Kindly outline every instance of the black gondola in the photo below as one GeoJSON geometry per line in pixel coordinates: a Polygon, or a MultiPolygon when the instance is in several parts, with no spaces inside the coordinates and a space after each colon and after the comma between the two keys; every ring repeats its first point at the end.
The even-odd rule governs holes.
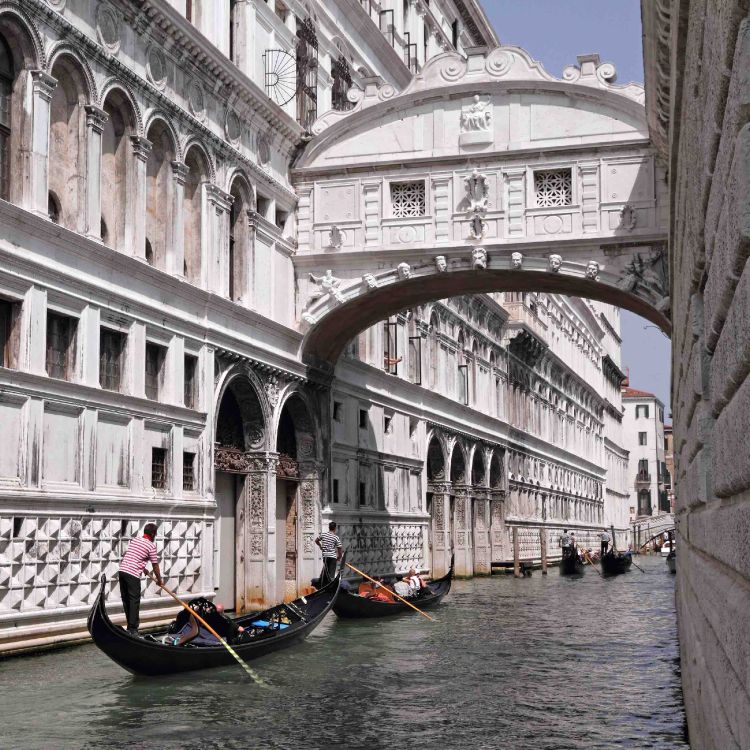
{"type": "MultiPolygon", "coordinates": [[[[393,602],[375,601],[342,589],[333,605],[333,610],[337,616],[344,618],[374,618],[391,616],[406,613],[417,614],[412,608],[397,600],[393,602]]],[[[431,582],[428,586],[426,591],[413,599],[413,604],[421,610],[436,606],[450,591],[453,575],[453,561],[451,567],[446,576],[431,582]]]]}
{"type": "Polygon", "coordinates": [[[585,569],[584,564],[576,550],[568,552],[566,547],[563,553],[560,565],[560,574],[570,576],[580,576],[584,574],[585,569]]]}
{"type": "MultiPolygon", "coordinates": [[[[223,645],[179,646],[162,643],[159,639],[168,634],[168,628],[145,637],[131,635],[121,627],[112,623],[106,611],[105,601],[106,577],[102,576],[100,592],[88,618],[88,629],[96,645],[120,666],[135,674],[153,676],[237,664],[223,645]]],[[[324,587],[307,597],[294,600],[291,604],[281,604],[263,611],[251,613],[234,618],[234,622],[257,634],[249,637],[243,642],[236,642],[231,645],[244,661],[248,661],[292,645],[307,636],[322,620],[331,608],[339,591],[341,576],[340,571],[336,578],[324,587]],[[279,621],[282,611],[290,622],[282,626],[279,621]],[[253,623],[268,623],[260,627],[253,627],[253,623]]]]}
{"type": "Polygon", "coordinates": [[[604,575],[612,576],[622,574],[629,571],[632,564],[632,559],[631,555],[611,550],[600,558],[600,564],[604,575]]]}

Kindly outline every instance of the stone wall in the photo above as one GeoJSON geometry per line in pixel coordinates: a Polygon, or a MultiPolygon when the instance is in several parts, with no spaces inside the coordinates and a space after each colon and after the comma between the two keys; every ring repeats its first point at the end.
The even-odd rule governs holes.
{"type": "Polygon", "coordinates": [[[673,386],[678,544],[677,593],[684,690],[692,749],[736,750],[750,747],[750,644],[750,562],[746,551],[750,526],[750,443],[746,440],[750,418],[750,339],[747,332],[750,319],[750,114],[750,4],[745,0],[687,0],[661,4],[662,15],[650,39],[648,2],[643,4],[646,36],[646,69],[661,102],[651,102],[650,119],[655,130],[668,123],[672,212],[671,230],[673,343],[673,386]],[[649,44],[660,45],[660,55],[649,44]]]}

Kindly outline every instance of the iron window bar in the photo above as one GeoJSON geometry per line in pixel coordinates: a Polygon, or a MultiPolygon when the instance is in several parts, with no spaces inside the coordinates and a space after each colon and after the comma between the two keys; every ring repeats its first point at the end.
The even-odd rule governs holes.
{"type": "Polygon", "coordinates": [[[381,32],[386,38],[391,46],[395,47],[395,35],[394,12],[391,8],[388,10],[379,10],[379,27],[381,32]]]}

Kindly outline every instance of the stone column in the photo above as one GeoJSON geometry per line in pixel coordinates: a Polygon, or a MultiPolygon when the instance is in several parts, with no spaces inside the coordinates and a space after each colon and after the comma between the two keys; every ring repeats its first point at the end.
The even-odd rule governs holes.
{"type": "Polygon", "coordinates": [[[473,573],[473,562],[471,548],[471,536],[472,531],[470,523],[470,487],[463,485],[454,485],[453,489],[454,503],[454,527],[453,531],[455,564],[455,574],[459,577],[471,577],[473,573]]]}
{"type": "Polygon", "coordinates": [[[184,219],[183,210],[184,188],[189,169],[188,165],[174,160],[171,164],[173,172],[173,200],[171,232],[167,232],[167,273],[184,279],[184,219]]]}
{"type": "Polygon", "coordinates": [[[123,375],[124,392],[135,397],[145,398],[145,365],[146,331],[145,324],[136,321],[132,323],[128,332],[125,356],[125,365],[123,375]]]}
{"type": "Polygon", "coordinates": [[[231,206],[234,199],[230,194],[226,193],[215,184],[208,184],[205,191],[207,203],[207,219],[202,243],[201,262],[201,276],[203,288],[224,297],[228,297],[229,291],[229,223],[231,206]]]}
{"type": "Polygon", "coordinates": [[[19,370],[39,375],[46,375],[46,328],[47,294],[46,290],[33,286],[27,290],[22,307],[19,360],[19,370]]]}
{"type": "Polygon", "coordinates": [[[443,483],[432,483],[428,484],[428,490],[432,495],[431,526],[430,530],[432,543],[431,577],[436,578],[444,576],[450,567],[451,555],[450,502],[451,483],[445,482],[443,483]]]}
{"type": "Polygon", "coordinates": [[[599,169],[598,162],[579,164],[581,180],[581,194],[579,202],[581,206],[582,216],[582,232],[587,233],[595,233],[599,231],[600,219],[599,169]]]}
{"type": "Polygon", "coordinates": [[[84,308],[79,319],[77,338],[76,363],[76,381],[87,386],[98,387],[99,383],[100,335],[100,309],[89,305],[84,308]]]}
{"type": "Polygon", "coordinates": [[[503,562],[507,560],[509,556],[506,543],[507,537],[507,531],[505,523],[505,491],[491,491],[490,508],[491,526],[490,530],[491,562],[503,562]]]}
{"type": "Polygon", "coordinates": [[[147,163],[152,147],[152,143],[145,138],[135,136],[130,136],[133,154],[131,167],[128,171],[128,192],[131,202],[130,206],[131,211],[125,224],[125,246],[134,257],[145,260],[147,179],[147,163]]]}
{"type": "Polygon", "coordinates": [[[29,147],[28,162],[25,166],[27,178],[24,182],[21,205],[38,214],[46,217],[48,213],[48,170],[49,150],[50,106],[57,80],[42,70],[30,70],[31,83],[26,92],[30,100],[24,108],[31,113],[31,134],[29,147]]]}
{"type": "MultiPolygon", "coordinates": [[[[249,308],[253,306],[255,297],[254,291],[255,277],[255,244],[257,224],[257,215],[256,211],[252,209],[248,209],[246,213],[247,229],[247,235],[245,247],[238,248],[241,255],[240,267],[242,271],[241,278],[237,280],[240,285],[240,295],[238,302],[244,306],[249,308]]],[[[235,252],[239,251],[236,247],[235,252]]]]}
{"type": "Polygon", "coordinates": [[[320,488],[321,467],[314,462],[300,463],[300,480],[298,503],[298,523],[299,527],[298,538],[297,576],[300,593],[304,592],[312,578],[317,577],[322,566],[322,559],[318,554],[314,541],[317,531],[320,527],[320,511],[321,507],[320,488]]]}
{"type": "Polygon", "coordinates": [[[104,126],[108,120],[108,116],[104,110],[94,105],[86,105],[86,128],[87,132],[86,147],[87,160],[86,167],[86,236],[96,240],[101,240],[101,173],[102,135],[104,126]]]}
{"type": "Polygon", "coordinates": [[[475,495],[473,499],[474,508],[473,519],[473,561],[474,575],[491,575],[491,548],[488,524],[489,504],[489,492],[485,490],[475,490],[475,495]]]}

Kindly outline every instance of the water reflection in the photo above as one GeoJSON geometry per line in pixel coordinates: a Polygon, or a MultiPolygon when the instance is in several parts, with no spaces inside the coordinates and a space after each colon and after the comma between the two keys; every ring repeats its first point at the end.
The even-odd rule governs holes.
{"type": "Polygon", "coordinates": [[[521,580],[499,578],[457,582],[433,624],[409,615],[389,621],[345,622],[330,616],[303,645],[253,663],[271,687],[258,688],[236,666],[159,679],[132,678],[91,645],[1,663],[3,740],[8,748],[165,748],[263,748],[290,750],[305,748],[455,748],[525,750],[613,750],[617,748],[685,748],[673,597],[674,581],[659,558],[641,561],[646,571],[604,581],[591,573],[575,582],[553,573],[521,580]]]}

